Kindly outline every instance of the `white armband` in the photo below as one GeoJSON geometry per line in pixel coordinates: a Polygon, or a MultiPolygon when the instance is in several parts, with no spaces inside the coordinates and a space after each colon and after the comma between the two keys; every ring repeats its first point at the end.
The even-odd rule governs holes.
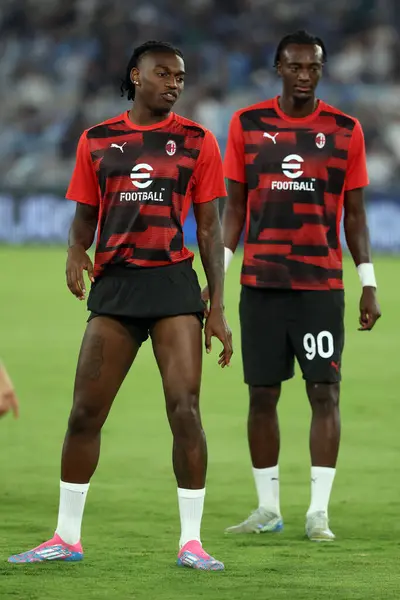
{"type": "Polygon", "coordinates": [[[225,273],[227,272],[229,265],[232,260],[233,256],[233,254],[232,250],[226,247],[224,249],[224,267],[225,273]]]}
{"type": "Polygon", "coordinates": [[[357,266],[358,274],[363,288],[368,286],[377,288],[377,285],[374,271],[374,267],[372,263],[363,263],[357,266]]]}

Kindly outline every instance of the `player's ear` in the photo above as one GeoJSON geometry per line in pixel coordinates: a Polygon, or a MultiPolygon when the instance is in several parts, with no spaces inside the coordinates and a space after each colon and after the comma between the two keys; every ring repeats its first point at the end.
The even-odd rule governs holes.
{"type": "Polygon", "coordinates": [[[135,67],[131,69],[130,76],[131,82],[135,85],[140,85],[140,83],[139,70],[135,67]]]}
{"type": "Polygon", "coordinates": [[[281,64],[278,60],[275,67],[277,75],[280,77],[282,76],[282,69],[281,64]]]}

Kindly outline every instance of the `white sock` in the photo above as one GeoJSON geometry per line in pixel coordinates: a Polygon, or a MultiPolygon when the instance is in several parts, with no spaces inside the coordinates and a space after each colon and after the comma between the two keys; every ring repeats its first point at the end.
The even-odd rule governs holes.
{"type": "Polygon", "coordinates": [[[279,468],[278,465],[268,468],[258,469],[253,467],[253,473],[258,496],[259,507],[263,508],[268,511],[279,516],[281,515],[280,511],[279,480],[279,468]]]}
{"type": "Polygon", "coordinates": [[[205,488],[196,490],[177,488],[181,528],[181,534],[179,543],[179,547],[182,548],[188,541],[195,540],[199,541],[201,544],[200,534],[200,530],[204,504],[205,492],[205,488]]]}
{"type": "Polygon", "coordinates": [[[60,496],[58,520],[56,532],[66,544],[73,545],[80,541],[81,533],[81,526],[86,498],[90,483],[83,484],[67,483],[60,480],[60,496]]]}
{"type": "Polygon", "coordinates": [[[311,503],[306,515],[316,512],[321,511],[328,514],[328,506],[336,470],[336,468],[312,466],[311,469],[311,503]]]}

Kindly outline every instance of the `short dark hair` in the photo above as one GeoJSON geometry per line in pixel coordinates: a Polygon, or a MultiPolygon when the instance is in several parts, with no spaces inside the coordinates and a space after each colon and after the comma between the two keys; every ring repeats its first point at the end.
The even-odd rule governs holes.
{"type": "Polygon", "coordinates": [[[274,61],[274,67],[277,67],[282,52],[287,46],[291,44],[306,45],[317,45],[321,47],[323,56],[323,62],[325,63],[327,60],[327,54],[325,46],[321,38],[314,36],[306,31],[304,30],[299,30],[295,32],[290,34],[289,34],[282,38],[278,45],[275,56],[274,61]]]}
{"type": "Polygon", "coordinates": [[[120,89],[121,89],[121,96],[124,96],[126,92],[128,100],[133,100],[135,96],[135,85],[132,83],[130,75],[132,69],[138,66],[140,58],[145,54],[149,52],[167,52],[175,54],[183,59],[183,55],[181,51],[170,44],[166,42],[158,41],[148,41],[134,49],[134,51],[129,61],[126,71],[125,77],[122,81],[120,89]]]}

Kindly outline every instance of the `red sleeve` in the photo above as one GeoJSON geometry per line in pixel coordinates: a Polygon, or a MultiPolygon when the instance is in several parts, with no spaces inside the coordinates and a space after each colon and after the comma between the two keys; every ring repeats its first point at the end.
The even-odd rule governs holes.
{"type": "Polygon", "coordinates": [[[67,199],[81,203],[95,206],[99,205],[100,199],[98,181],[94,169],[87,141],[86,132],[81,135],[78,145],[76,156],[76,161],[74,169],[66,195],[67,199]]]}
{"type": "Polygon", "coordinates": [[[347,167],[345,181],[345,191],[365,187],[369,184],[367,169],[365,145],[363,132],[360,124],[357,120],[354,128],[349,147],[347,167]]]}
{"type": "Polygon", "coordinates": [[[245,158],[243,133],[238,113],[235,113],[230,122],[228,138],[224,161],[224,173],[226,178],[242,183],[246,183],[245,166],[245,158]]]}
{"type": "Polygon", "coordinates": [[[203,203],[211,201],[217,198],[228,196],[227,195],[224,179],[222,160],[218,144],[216,138],[210,131],[206,131],[199,157],[193,175],[194,182],[193,203],[203,203]]]}

